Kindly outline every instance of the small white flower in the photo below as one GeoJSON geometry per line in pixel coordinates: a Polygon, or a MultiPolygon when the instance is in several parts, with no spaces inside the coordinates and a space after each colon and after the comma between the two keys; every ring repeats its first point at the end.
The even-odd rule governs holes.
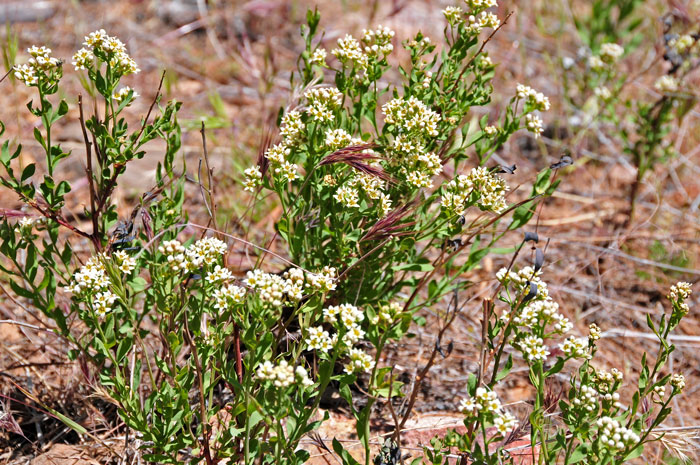
{"type": "Polygon", "coordinates": [[[351,208],[359,208],[359,195],[356,189],[349,187],[345,186],[341,186],[336,192],[334,199],[346,207],[351,208]]]}
{"type": "Polygon", "coordinates": [[[607,63],[614,63],[622,56],[624,52],[624,48],[617,44],[613,43],[605,43],[601,45],[600,56],[603,61],[607,63]]]}
{"type": "Polygon", "coordinates": [[[317,48],[312,55],[310,59],[310,63],[318,65],[325,66],[326,64],[327,51],[323,48],[317,48]]]}
{"type": "Polygon", "coordinates": [[[246,178],[244,191],[254,192],[257,187],[261,185],[262,175],[259,167],[256,165],[251,167],[244,170],[244,174],[246,178]]]}
{"type": "Polygon", "coordinates": [[[679,87],[679,83],[677,79],[672,76],[668,75],[664,75],[657,79],[654,86],[657,90],[661,92],[666,93],[676,92],[679,87]]]}
{"type": "Polygon", "coordinates": [[[685,385],[685,379],[683,375],[681,374],[674,374],[671,376],[670,383],[671,385],[674,389],[674,391],[680,392],[684,389],[685,385]]]}
{"type": "Polygon", "coordinates": [[[205,278],[207,282],[212,284],[221,282],[229,280],[233,278],[231,271],[226,268],[219,265],[216,265],[213,271],[208,272],[205,278]]]}
{"type": "Polygon", "coordinates": [[[130,92],[133,92],[132,97],[132,101],[140,95],[130,87],[126,86],[121,88],[113,94],[113,98],[116,102],[121,103],[128,96],[130,92]]]}
{"type": "Polygon", "coordinates": [[[528,131],[534,134],[535,138],[539,138],[543,131],[543,123],[541,119],[537,116],[532,114],[525,115],[526,127],[528,131]]]}
{"type": "Polygon", "coordinates": [[[120,270],[126,275],[130,274],[134,270],[136,266],[136,260],[123,251],[116,251],[113,255],[120,270]]]}

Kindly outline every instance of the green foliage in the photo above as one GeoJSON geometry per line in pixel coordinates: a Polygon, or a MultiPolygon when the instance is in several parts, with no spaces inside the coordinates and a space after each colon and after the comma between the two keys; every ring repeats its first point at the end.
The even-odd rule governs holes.
{"type": "Polygon", "coordinates": [[[644,17],[639,9],[644,0],[594,0],[591,5],[590,15],[573,15],[574,23],[581,39],[593,53],[599,52],[601,44],[625,42],[629,44],[630,49],[635,48],[643,38],[642,34],[638,30],[643,23],[644,17]]]}

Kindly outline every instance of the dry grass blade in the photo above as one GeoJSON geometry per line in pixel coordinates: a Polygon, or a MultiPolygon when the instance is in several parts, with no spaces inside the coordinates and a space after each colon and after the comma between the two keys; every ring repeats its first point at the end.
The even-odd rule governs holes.
{"type": "Polygon", "coordinates": [[[361,172],[378,178],[388,182],[394,183],[394,179],[379,166],[371,165],[363,162],[370,160],[376,160],[381,157],[375,153],[365,151],[370,150],[377,146],[373,144],[364,144],[346,147],[338,150],[326,156],[319,162],[318,166],[328,165],[338,163],[344,163],[361,172]]]}
{"type": "Polygon", "coordinates": [[[263,178],[264,178],[269,168],[269,160],[265,155],[267,151],[273,143],[274,138],[272,129],[270,124],[266,124],[262,132],[260,144],[258,149],[258,153],[256,161],[256,164],[259,168],[261,174],[263,178]]]}
{"type": "Polygon", "coordinates": [[[377,221],[360,240],[360,242],[371,240],[377,240],[389,237],[395,237],[409,234],[412,232],[405,229],[416,225],[416,221],[401,222],[411,211],[410,204],[394,210],[385,217],[377,221]]]}

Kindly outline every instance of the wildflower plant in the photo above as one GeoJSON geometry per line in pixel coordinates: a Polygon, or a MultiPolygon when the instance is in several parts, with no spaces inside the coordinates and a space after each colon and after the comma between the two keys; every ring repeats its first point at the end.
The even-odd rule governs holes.
{"type": "Polygon", "coordinates": [[[640,27],[642,19],[637,12],[640,0],[624,0],[609,2],[593,2],[591,17],[586,21],[576,21],[579,33],[591,41],[590,48],[581,48],[576,60],[566,58],[562,60],[565,96],[584,124],[576,138],[582,138],[592,123],[610,123],[609,136],[617,140],[636,168],[636,176],[630,188],[629,199],[628,224],[632,221],[639,191],[648,173],[674,156],[675,152],[673,141],[669,137],[674,126],[681,123],[696,102],[692,90],[686,82],[689,75],[700,63],[696,28],[675,22],[671,14],[664,16],[663,55],[663,69],[650,68],[651,72],[643,73],[651,77],[649,96],[636,93],[628,89],[637,76],[630,76],[624,66],[624,58],[635,50],[640,40],[640,34],[631,32],[640,27]],[[610,13],[617,10],[617,22],[628,22],[628,28],[615,28],[610,13]]]}
{"type": "MultiPolygon", "coordinates": [[[[549,294],[546,283],[541,279],[543,256],[535,246],[535,266],[525,266],[515,271],[512,264],[497,273],[499,283],[493,299],[484,300],[483,325],[484,345],[478,373],[470,375],[460,408],[465,417],[466,433],[450,430],[444,437],[435,437],[425,452],[424,463],[440,464],[449,456],[463,457],[471,461],[485,464],[518,463],[518,457],[527,456],[538,463],[565,463],[622,464],[640,456],[648,443],[659,440],[654,431],[671,412],[669,405],[673,398],[681,394],[685,384],[683,374],[662,372],[674,348],[668,337],[690,310],[686,302],[692,292],[689,284],[681,282],[673,286],[668,296],[672,309],[657,323],[648,315],[647,326],[658,338],[659,346],[654,365],[648,364],[646,352],[642,357],[640,374],[632,397],[625,402],[620,393],[625,381],[621,370],[600,368],[595,358],[602,329],[591,323],[587,337],[571,335],[572,324],[558,312],[558,306],[549,294]],[[496,391],[518,362],[512,353],[518,353],[528,372],[528,379],[536,394],[527,421],[529,428],[519,428],[519,420],[501,406],[496,391]],[[566,365],[574,365],[569,382],[560,395],[552,394],[551,379],[561,375],[566,365]],[[530,448],[523,455],[513,443],[527,434],[529,429],[530,448]],[[505,307],[499,311],[497,301],[505,307]]],[[[522,244],[538,238],[530,235],[522,244]]]]}
{"type": "MultiPolygon", "coordinates": [[[[332,266],[337,270],[332,302],[322,314],[310,314],[300,331],[315,358],[341,362],[342,372],[333,371],[341,396],[350,403],[359,439],[365,448],[365,462],[370,462],[369,435],[370,412],[378,399],[399,396],[401,383],[393,377],[390,367],[380,367],[381,353],[388,342],[403,337],[418,309],[433,305],[471,285],[457,278],[474,269],[503,235],[496,230],[501,223],[512,230],[529,222],[537,199],[552,193],[558,183],[552,170],[544,169],[533,183],[532,194],[518,204],[508,201],[509,188],[504,174],[513,171],[489,164],[490,156],[521,128],[538,137],[543,127],[539,114],[550,109],[549,98],[528,86],[519,84],[500,119],[469,124],[471,112],[490,103],[495,66],[483,48],[502,23],[490,9],[496,2],[470,2],[468,10],[446,9],[445,47],[441,50],[422,32],[400,43],[411,60],[406,66],[391,66],[391,55],[399,45],[394,32],[383,26],[365,31],[359,39],[346,34],[329,53],[317,41],[319,15],[310,11],[302,35],[306,43],[293,84],[297,98],[279,112],[279,140],[266,146],[256,164],[244,171],[245,187],[257,200],[272,192],[283,210],[275,229],[288,245],[291,261],[310,271],[332,266]],[[362,408],[355,408],[350,387],[359,381],[370,398],[362,408]]],[[[333,449],[347,462],[350,456],[337,441],[333,449]]],[[[503,424],[510,428],[514,420],[496,408],[503,424]]],[[[454,313],[444,319],[444,329],[454,317],[454,313]]]]}

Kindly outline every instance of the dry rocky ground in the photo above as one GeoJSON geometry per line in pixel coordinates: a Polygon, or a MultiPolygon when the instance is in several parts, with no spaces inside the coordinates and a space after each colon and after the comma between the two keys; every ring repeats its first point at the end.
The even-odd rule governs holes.
{"type": "MultiPolygon", "coordinates": [[[[558,159],[567,147],[577,162],[564,173],[561,187],[539,213],[539,235],[549,240],[545,275],[555,298],[582,334],[593,321],[606,331],[600,346],[607,368],[618,367],[632,380],[643,351],[655,349],[645,325],[646,313],[661,314],[668,286],[680,279],[695,283],[700,275],[700,217],[697,206],[700,193],[700,120],[694,111],[672,135],[680,156],[657,168],[642,188],[637,215],[631,227],[624,227],[627,195],[635,173],[618,146],[605,136],[605,126],[589,132],[584,139],[573,139],[574,128],[569,127],[577,112],[561,98],[562,85],[557,76],[556,57],[576,55],[579,43],[563,12],[567,0],[515,2],[502,1],[500,16],[514,8],[514,17],[489,46],[494,62],[500,63],[495,95],[507,99],[520,81],[546,92],[553,101],[546,136],[537,142],[526,135],[516,136],[498,155],[504,161],[519,166],[513,185],[530,182],[534,173],[558,159]],[[545,22],[562,21],[560,29],[545,22]]],[[[33,44],[47,44],[58,56],[69,57],[88,32],[101,27],[123,39],[144,71],[127,82],[141,94],[131,111],[135,118],[144,114],[154,94],[162,70],[166,70],[165,95],[184,102],[181,120],[189,130],[183,137],[183,154],[194,168],[202,152],[197,127],[202,117],[211,129],[210,151],[216,171],[221,214],[234,217],[246,207],[238,173],[255,157],[261,136],[280,106],[289,101],[289,74],[302,44],[297,32],[310,1],[259,0],[239,3],[153,0],[71,1],[48,0],[11,8],[0,4],[0,20],[12,21],[0,38],[6,45],[15,36],[19,45],[18,62],[27,58],[22,50],[33,44]]],[[[83,387],[80,367],[66,359],[65,348],[45,332],[9,324],[0,324],[0,395],[18,395],[10,379],[89,429],[93,437],[80,437],[35,408],[31,401],[8,403],[25,436],[0,432],[0,463],[66,464],[114,462],[123,442],[112,406],[83,387]]],[[[510,257],[493,255],[470,279],[479,283],[468,305],[446,337],[455,344],[452,354],[434,366],[421,391],[413,424],[403,436],[412,455],[438,430],[460,423],[456,408],[468,374],[476,369],[480,329],[478,297],[492,287],[494,274],[510,257]]],[[[440,1],[378,1],[319,2],[328,49],[338,37],[378,22],[393,28],[399,37],[407,37],[418,28],[436,39],[441,36],[440,1]]],[[[688,390],[677,402],[666,426],[693,427],[700,426],[700,322],[696,297],[693,312],[680,329],[671,368],[686,375],[688,390]]],[[[31,92],[10,80],[2,83],[0,118],[8,124],[6,136],[24,144],[27,163],[39,154],[31,136],[33,122],[23,110],[31,92]]],[[[426,360],[436,340],[430,324],[415,330],[417,337],[392,347],[385,361],[410,382],[426,360]]],[[[116,195],[123,214],[152,181],[159,146],[152,146],[152,156],[134,163],[116,195]]],[[[74,104],[58,135],[75,154],[66,176],[77,180],[82,176],[81,136],[74,104]]],[[[331,419],[319,435],[353,441],[352,425],[343,407],[331,407],[331,419]]],[[[523,418],[530,393],[522,370],[501,394],[523,418]]],[[[0,295],[0,319],[42,325],[12,295],[0,295]]],[[[651,1],[644,4],[648,49],[653,50],[661,5],[651,1]]],[[[257,219],[251,234],[261,238],[272,231],[274,212],[257,219]]],[[[190,187],[187,208],[195,218],[204,211],[198,189],[190,187]]],[[[76,182],[68,208],[78,210],[86,198],[86,186],[76,182]]],[[[16,209],[21,206],[9,191],[0,190],[0,208],[16,209]]],[[[64,82],[76,93],[81,85],[68,65],[64,82]]],[[[654,91],[643,74],[633,83],[641,93],[654,91]]],[[[700,445],[691,427],[685,434],[690,452],[700,445]]],[[[391,424],[385,408],[387,423],[374,425],[378,435],[388,431],[391,424]]],[[[660,463],[661,456],[651,450],[647,463],[660,463]]],[[[315,463],[326,463],[321,450],[315,450],[315,463]]],[[[637,63],[633,58],[624,64],[634,74],[637,63]]],[[[505,243],[515,244],[521,240],[513,234],[505,243]]],[[[496,100],[492,111],[502,108],[503,101],[496,100]]],[[[425,315],[429,322],[436,317],[429,309],[425,315]]]]}

